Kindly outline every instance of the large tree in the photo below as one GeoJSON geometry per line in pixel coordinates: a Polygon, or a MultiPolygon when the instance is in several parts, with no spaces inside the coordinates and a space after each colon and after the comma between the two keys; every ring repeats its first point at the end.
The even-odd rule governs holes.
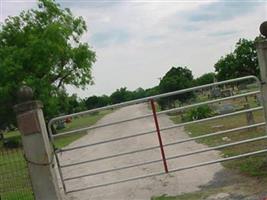
{"type": "Polygon", "coordinates": [[[87,85],[92,83],[91,67],[96,60],[95,53],[90,48],[88,44],[81,42],[81,37],[87,30],[85,21],[80,17],[75,17],[69,9],[63,9],[53,0],[38,0],[38,9],[32,9],[21,12],[19,16],[8,17],[1,26],[0,31],[0,73],[1,77],[0,82],[0,123],[4,124],[3,122],[9,123],[13,118],[11,110],[13,105],[16,101],[16,92],[21,85],[25,84],[33,88],[35,97],[43,101],[45,105],[46,113],[50,116],[57,113],[57,103],[56,99],[64,89],[66,85],[72,85],[83,89],[87,85]]]}
{"type": "Polygon", "coordinates": [[[118,89],[114,92],[111,94],[110,99],[112,104],[115,104],[127,101],[134,99],[133,98],[132,92],[126,89],[128,88],[125,87],[121,87],[123,88],[118,89]]]}
{"type": "Polygon", "coordinates": [[[96,95],[89,97],[84,100],[85,104],[85,105],[88,110],[101,107],[106,106],[112,103],[111,102],[111,101],[109,97],[105,95],[99,96],[94,96],[96,95]]]}
{"type": "Polygon", "coordinates": [[[251,75],[259,76],[259,69],[256,50],[255,43],[255,41],[251,40],[244,39],[240,39],[236,44],[235,49],[234,51],[221,58],[215,65],[215,70],[217,73],[217,77],[219,81],[229,79],[240,77],[244,76],[251,75]]]}
{"type": "MultiPolygon", "coordinates": [[[[160,93],[165,93],[179,90],[191,87],[193,86],[193,78],[192,71],[190,70],[186,67],[172,67],[164,76],[161,80],[159,85],[159,89],[160,93]]],[[[183,94],[170,97],[161,99],[159,102],[162,108],[174,106],[174,102],[177,100],[184,102],[192,97],[192,93],[188,92],[190,93],[185,93],[183,94]]]]}

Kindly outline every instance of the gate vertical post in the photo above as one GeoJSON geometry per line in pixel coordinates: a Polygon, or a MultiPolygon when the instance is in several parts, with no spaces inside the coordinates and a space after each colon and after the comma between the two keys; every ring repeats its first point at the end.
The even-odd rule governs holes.
{"type": "Polygon", "coordinates": [[[262,103],[264,111],[264,115],[266,124],[266,132],[267,130],[267,21],[265,22],[263,22],[260,27],[260,31],[262,35],[256,43],[256,46],[258,59],[260,70],[261,79],[262,85],[261,84],[262,99],[262,103]]]}
{"type": "Polygon", "coordinates": [[[46,126],[42,110],[43,106],[41,102],[32,100],[33,98],[33,94],[32,89],[26,86],[22,86],[18,93],[18,98],[20,103],[14,106],[15,111],[17,120],[18,128],[21,134],[24,154],[28,166],[33,189],[34,195],[36,200],[62,200],[57,179],[56,173],[54,167],[54,159],[53,151],[50,144],[46,128],[46,126]]]}
{"type": "Polygon", "coordinates": [[[150,102],[152,110],[154,120],[155,124],[158,137],[161,153],[162,158],[165,172],[168,173],[169,173],[167,162],[164,149],[162,140],[160,130],[158,121],[157,116],[156,110],[155,103],[153,99],[151,99],[150,102]]]}

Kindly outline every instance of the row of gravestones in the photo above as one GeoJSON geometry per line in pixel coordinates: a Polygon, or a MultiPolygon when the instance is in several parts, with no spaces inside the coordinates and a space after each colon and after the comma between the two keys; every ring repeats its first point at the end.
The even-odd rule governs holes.
{"type": "Polygon", "coordinates": [[[235,88],[236,88],[239,92],[240,91],[248,89],[248,85],[246,84],[240,84],[236,87],[229,89],[229,88],[227,89],[223,88],[225,89],[220,88],[217,86],[212,87],[211,91],[210,92],[210,96],[213,98],[223,97],[227,97],[233,95],[235,88]]]}
{"type": "MultiPolygon", "coordinates": [[[[225,114],[230,113],[236,111],[236,110],[235,106],[229,103],[230,104],[225,104],[221,106],[218,110],[219,114],[225,114]]],[[[256,94],[256,99],[258,106],[262,105],[262,98],[260,94],[258,94],[257,96],[256,94]]],[[[244,106],[246,106],[245,104],[244,106]]]]}

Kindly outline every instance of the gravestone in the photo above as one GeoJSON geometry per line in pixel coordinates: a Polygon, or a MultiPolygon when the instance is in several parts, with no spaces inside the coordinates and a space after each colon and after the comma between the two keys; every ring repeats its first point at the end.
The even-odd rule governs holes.
{"type": "Polygon", "coordinates": [[[247,86],[247,84],[239,84],[238,87],[239,90],[244,90],[248,89],[247,86]]]}
{"type": "Polygon", "coordinates": [[[257,94],[256,97],[257,103],[258,105],[262,105],[262,98],[261,94],[257,94]]]}
{"type": "Polygon", "coordinates": [[[226,114],[231,113],[235,111],[235,107],[233,105],[229,104],[224,104],[226,105],[222,105],[219,109],[219,111],[218,109],[219,114],[226,114]]]}
{"type": "Polygon", "coordinates": [[[230,89],[226,89],[226,90],[221,91],[221,96],[223,97],[227,97],[232,96],[232,91],[230,89]]]}
{"type": "Polygon", "coordinates": [[[221,96],[221,90],[217,87],[213,87],[211,90],[211,95],[213,98],[217,98],[221,96]]]}
{"type": "MultiPolygon", "coordinates": [[[[247,125],[251,125],[255,124],[254,115],[253,117],[253,113],[254,112],[250,111],[246,113],[247,125]]],[[[249,104],[245,104],[244,107],[244,109],[249,109],[250,108],[249,104]]]]}

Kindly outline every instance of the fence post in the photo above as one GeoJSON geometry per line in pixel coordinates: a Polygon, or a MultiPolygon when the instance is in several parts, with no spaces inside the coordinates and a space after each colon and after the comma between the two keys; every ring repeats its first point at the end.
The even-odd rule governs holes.
{"type": "MultiPolygon", "coordinates": [[[[267,104],[266,106],[267,98],[267,21],[261,24],[260,29],[261,34],[262,34],[256,43],[256,46],[258,59],[260,70],[261,79],[262,85],[261,92],[262,90],[262,105],[263,105],[265,121],[267,122],[267,104]]],[[[266,131],[267,129],[267,123],[266,125],[266,131]]]]}
{"type": "Polygon", "coordinates": [[[53,151],[50,145],[45,122],[42,109],[43,106],[41,102],[32,100],[33,98],[33,94],[32,89],[26,86],[22,86],[18,93],[18,98],[20,103],[14,106],[15,111],[17,120],[18,128],[22,136],[22,140],[24,153],[28,166],[33,189],[34,195],[36,200],[61,200],[61,197],[58,183],[57,178],[54,167],[54,160],[53,151]]]}

